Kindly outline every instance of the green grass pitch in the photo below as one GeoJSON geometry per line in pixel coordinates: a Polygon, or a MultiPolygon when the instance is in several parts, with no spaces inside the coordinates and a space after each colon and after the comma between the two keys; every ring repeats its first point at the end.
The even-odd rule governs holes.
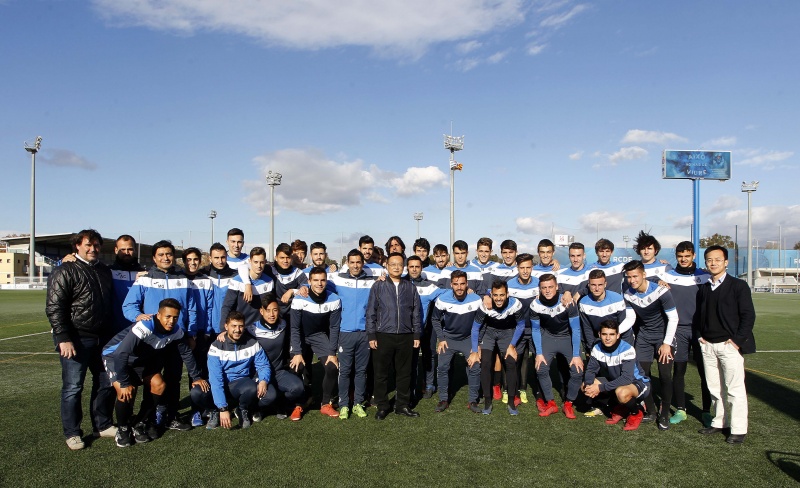
{"type": "MultiPolygon", "coordinates": [[[[155,442],[120,450],[110,439],[95,440],[83,451],[69,452],[62,437],[59,417],[60,365],[53,349],[44,312],[44,292],[1,291],[0,304],[0,486],[387,486],[724,486],[796,486],[800,478],[800,353],[771,351],[800,351],[800,296],[756,295],[755,302],[758,315],[755,334],[759,352],[746,358],[751,427],[744,446],[726,445],[722,436],[699,436],[699,380],[692,364],[687,374],[688,420],[662,433],[651,423],[634,432],[623,432],[621,426],[606,426],[600,418],[568,420],[561,414],[539,419],[532,403],[520,406],[520,416],[511,418],[499,403],[491,416],[474,415],[466,409],[464,374],[455,376],[461,382],[451,409],[442,414],[434,414],[435,399],[421,401],[417,408],[422,417],[412,420],[391,415],[383,422],[374,421],[372,407],[368,418],[343,421],[322,416],[314,409],[300,422],[280,421],[271,416],[247,431],[195,429],[187,433],[169,432],[155,442]]],[[[90,430],[88,418],[84,417],[84,430],[90,430]]]]}

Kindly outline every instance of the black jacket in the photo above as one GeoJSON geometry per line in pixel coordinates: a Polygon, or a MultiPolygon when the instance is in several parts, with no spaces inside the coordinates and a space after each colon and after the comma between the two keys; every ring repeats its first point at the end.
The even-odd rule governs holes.
{"type": "Polygon", "coordinates": [[[397,334],[414,333],[414,339],[419,339],[421,334],[421,319],[422,315],[420,298],[415,285],[408,280],[401,279],[397,288],[392,279],[388,278],[384,281],[376,281],[370,291],[366,313],[366,331],[369,340],[376,340],[376,332],[397,334]]]}
{"type": "MultiPolygon", "coordinates": [[[[730,275],[727,275],[717,290],[719,294],[717,312],[718,319],[731,337],[733,342],[739,347],[741,354],[756,353],[756,346],[753,333],[753,329],[756,316],[749,286],[745,282],[730,275]]],[[[699,313],[700,333],[702,337],[708,325],[708,314],[713,312],[707,308],[708,297],[711,292],[711,285],[709,281],[699,287],[697,309],[699,313]]]]}
{"type": "Polygon", "coordinates": [[[45,312],[50,322],[56,343],[73,341],[82,336],[97,337],[103,340],[108,339],[113,329],[113,283],[111,271],[107,266],[99,262],[93,265],[84,262],[79,259],[74,262],[64,263],[55,269],[48,279],[46,306],[45,312]]]}

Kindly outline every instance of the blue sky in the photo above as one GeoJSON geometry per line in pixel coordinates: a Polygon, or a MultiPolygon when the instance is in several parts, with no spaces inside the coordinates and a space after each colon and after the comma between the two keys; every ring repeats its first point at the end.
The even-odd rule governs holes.
{"type": "Polygon", "coordinates": [[[732,234],[738,223],[741,244],[746,242],[746,197],[740,190],[741,181],[761,181],[753,197],[754,239],[777,240],[779,224],[787,243],[800,241],[800,208],[797,193],[800,47],[796,30],[799,2],[605,2],[485,0],[330,1],[320,0],[275,1],[119,0],[68,1],[0,0],[0,159],[5,170],[0,234],[29,231],[30,160],[22,145],[42,135],[42,149],[37,158],[37,233],[71,232],[91,225],[109,237],[128,232],[149,243],[167,237],[177,244],[210,245],[210,209],[217,210],[216,238],[233,225],[244,229],[249,246],[269,241],[268,191],[263,177],[270,168],[285,175],[276,192],[276,240],[321,240],[346,252],[364,232],[382,243],[393,233],[411,242],[417,236],[413,212],[424,212],[421,233],[435,243],[449,240],[448,152],[443,148],[442,134],[465,135],[465,149],[456,155],[465,170],[456,174],[456,236],[473,244],[483,234],[498,240],[513,238],[527,251],[553,232],[593,244],[598,233],[624,247],[622,237],[647,227],[667,246],[690,236],[692,186],[688,180],[660,180],[663,149],[716,149],[733,151],[733,179],[702,183],[701,235],[732,234]]]}

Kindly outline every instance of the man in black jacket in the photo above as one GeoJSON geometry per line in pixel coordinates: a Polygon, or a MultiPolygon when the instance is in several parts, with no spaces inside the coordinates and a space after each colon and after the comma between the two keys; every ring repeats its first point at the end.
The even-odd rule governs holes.
{"type": "Polygon", "coordinates": [[[113,288],[111,272],[108,267],[98,261],[103,239],[97,231],[89,228],[77,234],[73,242],[76,249],[77,261],[65,263],[55,269],[48,279],[46,314],[51,325],[55,349],[59,352],[62,369],[61,413],[63,430],[68,447],[73,451],[84,448],[81,426],[82,416],[81,397],[87,369],[92,372],[91,413],[93,430],[103,437],[114,437],[117,431],[112,422],[112,414],[114,391],[102,363],[101,349],[112,333],[113,313],[113,288]]]}
{"type": "Polygon", "coordinates": [[[748,424],[748,405],[744,379],[745,375],[743,354],[754,353],[756,349],[753,333],[753,328],[756,316],[749,287],[745,282],[727,274],[728,253],[726,248],[714,245],[706,249],[704,254],[706,265],[710,275],[709,281],[701,286],[698,295],[698,304],[700,327],[700,343],[709,391],[712,399],[711,410],[713,417],[710,427],[698,431],[705,435],[721,432],[725,428],[731,429],[726,441],[731,444],[742,444],[746,436],[748,424]]]}
{"type": "Polygon", "coordinates": [[[366,314],[366,329],[370,348],[374,350],[373,360],[374,370],[374,394],[378,409],[375,419],[382,420],[388,415],[390,406],[388,398],[389,370],[393,362],[396,374],[396,394],[395,413],[412,418],[420,415],[410,408],[410,393],[412,354],[419,346],[421,331],[421,303],[416,287],[410,281],[401,278],[405,259],[401,253],[390,253],[387,264],[389,279],[375,282],[370,291],[366,314]]]}

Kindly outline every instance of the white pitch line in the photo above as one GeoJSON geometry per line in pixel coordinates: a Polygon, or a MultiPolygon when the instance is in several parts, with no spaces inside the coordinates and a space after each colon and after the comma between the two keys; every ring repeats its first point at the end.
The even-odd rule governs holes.
{"type": "Polygon", "coordinates": [[[760,350],[756,352],[759,353],[800,353],[800,350],[760,350]]]}
{"type": "Polygon", "coordinates": [[[54,352],[0,352],[0,355],[58,355],[58,353],[54,352]]]}
{"type": "Polygon", "coordinates": [[[5,338],[0,339],[0,341],[4,341],[21,338],[27,337],[44,334],[48,334],[52,332],[50,331],[45,331],[43,332],[35,333],[17,336],[13,337],[5,338]]]}

